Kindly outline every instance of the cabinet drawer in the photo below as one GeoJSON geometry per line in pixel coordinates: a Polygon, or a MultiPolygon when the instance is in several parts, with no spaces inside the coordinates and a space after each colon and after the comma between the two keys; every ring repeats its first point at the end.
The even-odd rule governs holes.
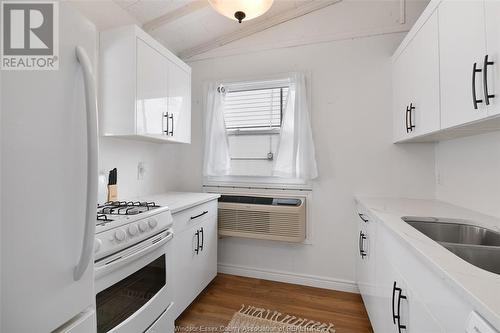
{"type": "Polygon", "coordinates": [[[184,210],[173,215],[174,229],[176,233],[180,233],[194,225],[198,224],[210,218],[217,216],[217,200],[213,200],[185,210],[184,210]]]}

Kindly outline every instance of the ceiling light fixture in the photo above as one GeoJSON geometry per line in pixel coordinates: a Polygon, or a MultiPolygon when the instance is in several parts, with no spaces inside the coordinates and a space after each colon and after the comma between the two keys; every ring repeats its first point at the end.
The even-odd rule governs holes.
{"type": "Polygon", "coordinates": [[[207,0],[213,8],[221,14],[229,18],[236,20],[240,23],[244,20],[250,20],[257,17],[262,15],[268,11],[273,4],[273,0],[207,0]]]}

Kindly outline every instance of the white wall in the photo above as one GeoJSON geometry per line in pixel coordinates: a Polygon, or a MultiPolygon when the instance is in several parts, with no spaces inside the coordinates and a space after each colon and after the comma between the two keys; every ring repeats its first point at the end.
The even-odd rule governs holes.
{"type": "Polygon", "coordinates": [[[100,164],[99,171],[107,176],[110,170],[116,167],[118,171],[118,196],[120,200],[126,200],[140,196],[164,192],[177,189],[177,182],[176,180],[178,169],[175,165],[176,157],[176,152],[179,146],[174,144],[162,144],[104,137],[100,137],[100,164]],[[143,162],[145,166],[146,171],[142,180],[138,180],[138,172],[137,168],[139,162],[143,162]]]}
{"type": "Polygon", "coordinates": [[[229,238],[221,240],[219,262],[225,267],[251,269],[253,273],[265,274],[274,271],[281,271],[294,278],[314,276],[313,281],[323,281],[323,286],[340,287],[335,281],[354,281],[354,269],[356,229],[353,198],[355,194],[428,198],[434,196],[435,189],[434,162],[434,148],[432,144],[392,145],[391,76],[390,56],[405,35],[391,34],[382,36],[317,44],[292,48],[285,48],[204,60],[191,63],[193,70],[192,144],[184,149],[179,158],[185,172],[179,176],[183,189],[200,190],[202,182],[201,171],[202,159],[202,83],[208,80],[257,77],[292,71],[311,72],[312,122],[320,178],[313,183],[312,220],[314,232],[312,245],[290,245],[271,242],[229,238]]]}
{"type": "Polygon", "coordinates": [[[442,200],[500,218],[500,131],[487,134],[440,142],[436,147],[437,189],[437,199],[442,200]]]}

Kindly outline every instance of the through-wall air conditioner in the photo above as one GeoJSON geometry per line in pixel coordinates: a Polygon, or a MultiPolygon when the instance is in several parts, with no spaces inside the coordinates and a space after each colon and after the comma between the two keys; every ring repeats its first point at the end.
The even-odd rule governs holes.
{"type": "Polygon", "coordinates": [[[218,213],[218,231],[220,236],[227,236],[248,238],[292,242],[303,242],[306,237],[306,209],[305,198],[292,198],[266,197],[231,195],[223,195],[219,198],[218,213]]]}

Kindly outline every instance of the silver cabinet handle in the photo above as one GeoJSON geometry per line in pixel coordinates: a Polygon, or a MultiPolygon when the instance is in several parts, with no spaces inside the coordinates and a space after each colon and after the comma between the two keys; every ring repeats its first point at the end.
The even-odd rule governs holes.
{"type": "Polygon", "coordinates": [[[92,70],[91,62],[86,52],[82,46],[76,46],[76,57],[82,68],[85,90],[86,117],[87,127],[87,185],[86,208],[84,234],[81,253],[78,263],[74,269],[74,280],[77,281],[82,277],[88,266],[93,254],[93,246],[95,234],[95,218],[97,203],[98,181],[98,132],[97,109],[97,104],[95,82],[92,70]]]}

